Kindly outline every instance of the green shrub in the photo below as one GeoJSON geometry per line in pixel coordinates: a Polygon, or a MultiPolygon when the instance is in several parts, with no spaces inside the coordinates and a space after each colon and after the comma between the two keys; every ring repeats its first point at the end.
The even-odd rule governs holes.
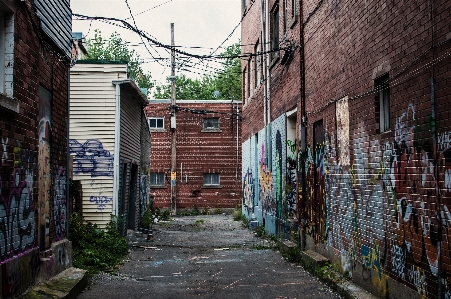
{"type": "Polygon", "coordinates": [[[72,242],[73,248],[73,265],[75,267],[87,270],[91,275],[100,271],[106,271],[113,270],[122,260],[128,254],[128,245],[126,239],[121,236],[117,228],[117,221],[114,219],[107,224],[104,230],[100,229],[97,225],[90,222],[84,223],[83,218],[78,213],[74,213],[70,216],[69,223],[69,238],[72,242]]]}

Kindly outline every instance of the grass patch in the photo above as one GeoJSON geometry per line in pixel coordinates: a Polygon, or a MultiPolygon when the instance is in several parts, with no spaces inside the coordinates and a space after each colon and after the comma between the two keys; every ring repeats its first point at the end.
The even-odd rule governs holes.
{"type": "Polygon", "coordinates": [[[73,263],[74,267],[80,268],[88,271],[88,275],[92,275],[101,271],[111,271],[115,270],[117,265],[121,263],[123,259],[128,253],[128,245],[126,239],[121,236],[117,228],[119,224],[113,219],[107,224],[105,229],[100,229],[97,225],[90,222],[84,223],[83,217],[77,213],[73,213],[70,217],[69,224],[69,238],[72,242],[73,248],[73,263]]]}
{"type": "Polygon", "coordinates": [[[203,222],[204,224],[206,220],[204,219],[199,219],[195,221],[193,225],[198,227],[199,226],[203,224],[203,222]]]}

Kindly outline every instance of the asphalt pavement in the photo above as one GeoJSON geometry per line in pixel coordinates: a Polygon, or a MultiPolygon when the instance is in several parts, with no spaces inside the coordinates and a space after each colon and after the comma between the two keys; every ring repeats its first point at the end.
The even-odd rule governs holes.
{"type": "Polygon", "coordinates": [[[116,274],[104,273],[94,276],[88,286],[77,298],[83,299],[100,298],[153,298],[157,299],[200,298],[255,299],[278,298],[341,298],[336,293],[298,265],[291,264],[283,259],[280,253],[269,248],[267,241],[257,237],[252,230],[243,227],[241,222],[233,221],[233,215],[208,215],[175,217],[173,221],[159,223],[153,227],[152,233],[128,231],[127,237],[131,249],[130,253],[116,274]]]}

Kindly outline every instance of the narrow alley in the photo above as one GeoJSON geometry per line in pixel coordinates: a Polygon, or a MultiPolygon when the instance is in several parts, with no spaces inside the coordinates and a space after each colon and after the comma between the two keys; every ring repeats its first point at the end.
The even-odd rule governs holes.
{"type": "Polygon", "coordinates": [[[330,288],[320,282],[301,267],[289,263],[283,259],[280,253],[269,248],[268,241],[258,238],[253,231],[243,227],[242,222],[234,221],[232,215],[209,215],[177,217],[172,221],[159,224],[153,231],[153,240],[147,241],[148,235],[137,232],[129,231],[128,238],[132,250],[124,264],[116,274],[103,274],[95,275],[87,289],[77,297],[81,299],[98,298],[219,298],[293,298],[340,298],[330,288]]]}

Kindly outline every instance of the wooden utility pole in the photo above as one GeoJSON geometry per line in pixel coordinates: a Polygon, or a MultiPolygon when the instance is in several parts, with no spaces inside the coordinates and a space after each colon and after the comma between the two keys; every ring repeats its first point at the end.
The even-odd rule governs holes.
{"type": "Polygon", "coordinates": [[[174,23],[171,23],[171,78],[170,76],[171,82],[171,214],[176,215],[176,176],[177,178],[176,169],[176,111],[177,113],[176,104],[176,95],[175,88],[176,84],[175,69],[175,54],[174,31],[174,23]]]}

